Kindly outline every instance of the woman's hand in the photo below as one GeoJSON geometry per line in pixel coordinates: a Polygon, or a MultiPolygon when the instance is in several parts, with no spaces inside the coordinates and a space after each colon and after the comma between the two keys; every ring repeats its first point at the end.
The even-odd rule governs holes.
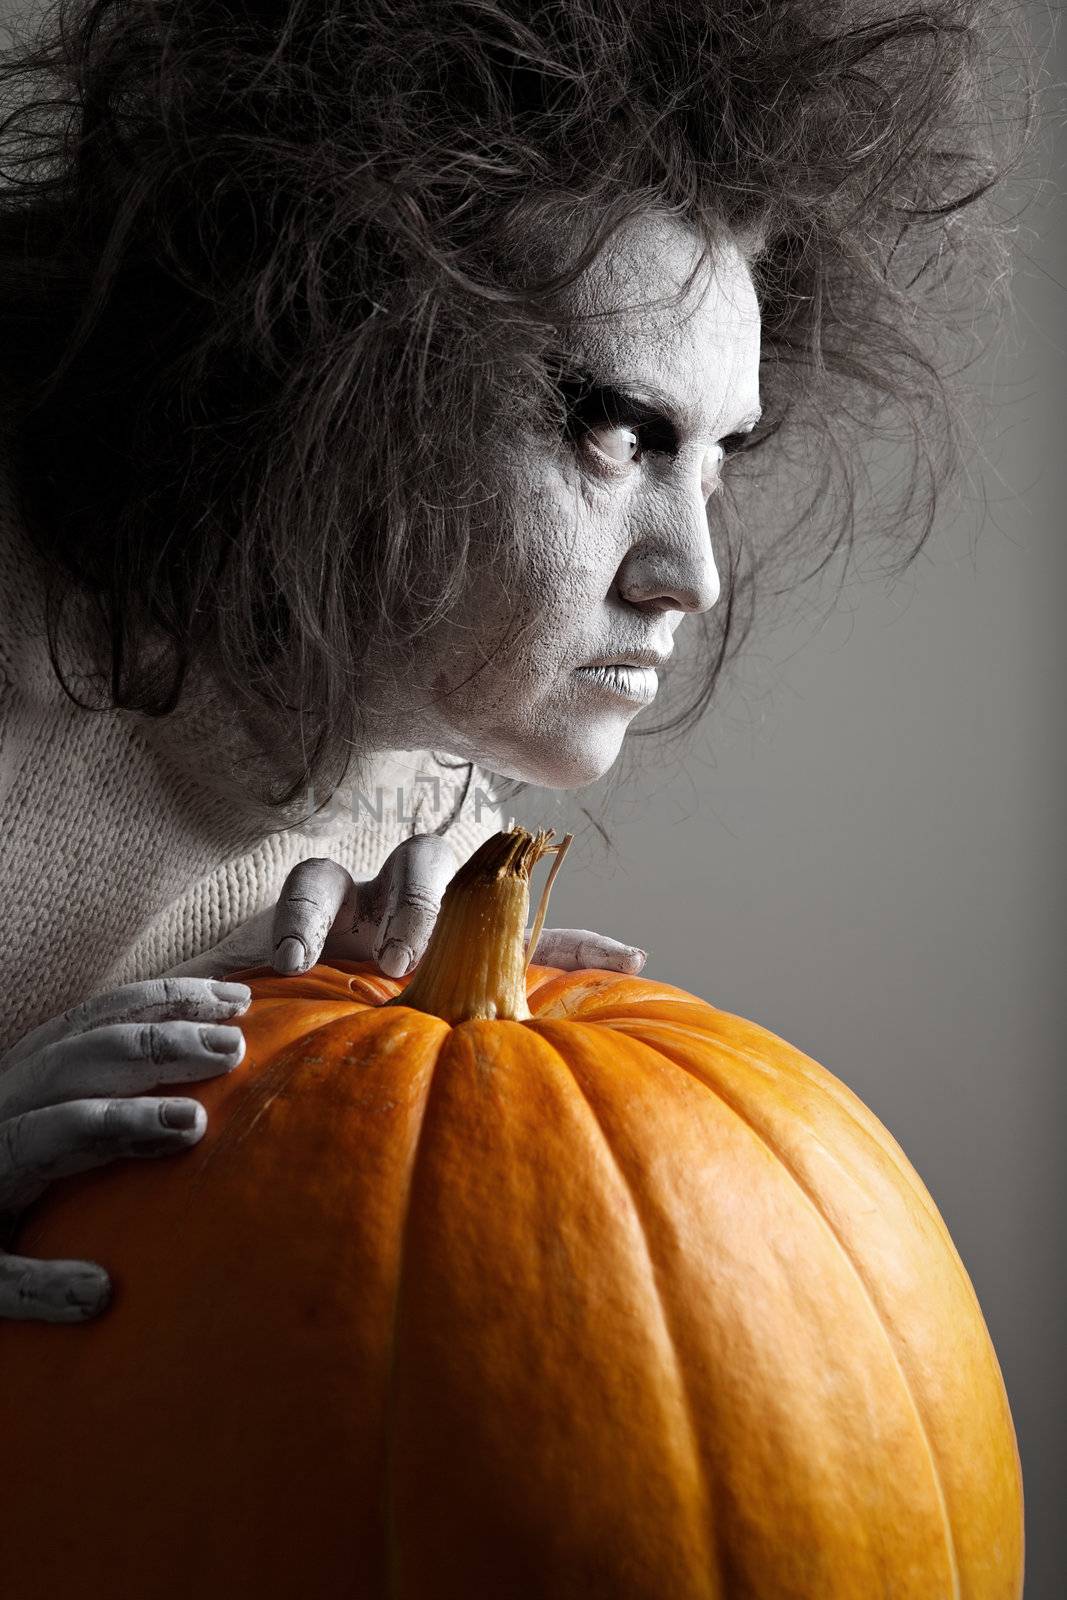
{"type": "MultiPolygon", "coordinates": [[[[200,1141],[207,1126],[206,1110],[197,1099],[152,1096],[164,1084],[201,1081],[230,1071],[243,1060],[245,1045],[240,1027],[224,1025],[249,1007],[251,992],[246,984],[218,984],[195,977],[165,977],[130,984],[90,999],[34,1029],[0,1058],[0,1241],[9,1242],[19,1215],[56,1179],[124,1157],[141,1158],[176,1153],[200,1141]]],[[[0,1318],[76,1323],[92,1317],[107,1305],[111,1287],[106,1272],[94,1263],[71,1260],[36,1260],[0,1251],[0,1318]]]]}
{"type": "MultiPolygon", "coordinates": [[[[321,960],[374,961],[387,977],[405,976],[421,959],[436,921],[443,893],[460,865],[452,848],[439,834],[424,834],[405,839],[393,850],[375,878],[357,882],[342,865],[325,857],[311,857],[297,864],[288,875],[277,903],[249,920],[211,950],[170,970],[169,975],[216,977],[250,966],[269,965],[284,974],[301,973],[321,960]]],[[[588,929],[543,928],[533,960],[567,970],[585,966],[636,974],[644,964],[645,952],[588,929]]]]}

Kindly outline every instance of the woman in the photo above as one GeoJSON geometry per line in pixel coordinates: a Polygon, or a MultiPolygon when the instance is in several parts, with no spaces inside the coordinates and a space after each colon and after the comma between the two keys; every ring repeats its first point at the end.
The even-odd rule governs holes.
{"type": "MultiPolygon", "coordinates": [[[[223,4],[215,0],[64,0],[34,42],[15,47],[3,72],[5,190],[0,192],[0,327],[9,463],[0,558],[0,794],[5,812],[0,1208],[11,1219],[56,1176],[120,1156],[180,1150],[204,1135],[203,1107],[155,1091],[238,1065],[247,987],[212,982],[255,961],[298,972],[322,957],[373,958],[394,975],[416,964],[455,864],[505,821],[498,807],[527,782],[574,789],[609,770],[689,611],[705,626],[705,681],[674,727],[689,728],[709,703],[733,622],[751,623],[756,580],[777,552],[849,537],[863,440],[901,432],[913,454],[897,503],[879,507],[893,532],[929,531],[936,487],[955,465],[952,407],[943,382],[954,315],[1005,292],[1007,247],[983,200],[1014,158],[1012,123],[992,103],[1002,24],[977,0],[896,8],[767,0],[530,6],[513,0],[223,4]],[[775,493],[786,511],[774,542],[763,531],[775,493]]],[[[96,1265],[0,1257],[0,1315],[81,1321],[107,1304],[107,1277],[96,1265]]],[[[587,930],[549,930],[535,951],[542,962],[639,970],[644,953],[587,930]]]]}

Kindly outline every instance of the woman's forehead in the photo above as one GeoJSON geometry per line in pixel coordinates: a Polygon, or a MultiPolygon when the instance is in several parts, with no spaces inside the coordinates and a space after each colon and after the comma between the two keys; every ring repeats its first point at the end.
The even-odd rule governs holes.
{"type": "Polygon", "coordinates": [[[670,221],[636,228],[593,262],[574,287],[566,312],[566,349],[571,359],[597,382],[670,399],[672,411],[685,417],[692,432],[719,435],[759,410],[760,319],[758,302],[748,266],[738,247],[726,242],[711,255],[685,294],[680,293],[700,253],[695,235],[670,221]]]}
{"type": "Polygon", "coordinates": [[[747,300],[754,293],[748,265],[740,247],[727,237],[705,246],[692,226],[672,217],[646,214],[633,219],[618,230],[561,299],[561,309],[581,319],[658,309],[683,317],[714,290],[736,300],[742,315],[748,309],[747,300]],[[694,279],[694,269],[704,262],[694,279]]]}

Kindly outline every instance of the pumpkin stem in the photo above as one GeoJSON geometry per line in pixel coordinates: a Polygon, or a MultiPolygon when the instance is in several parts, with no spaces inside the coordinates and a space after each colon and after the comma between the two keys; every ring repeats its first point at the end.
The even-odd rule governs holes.
{"type": "Polygon", "coordinates": [[[494,834],[460,867],[445,889],[436,923],[425,952],[405,990],[384,1004],[408,1006],[437,1016],[453,1024],[472,1018],[526,1020],[532,1016],[527,1003],[526,972],[542,928],[553,878],[574,835],[552,844],[553,830],[530,831],[517,827],[494,834]],[[549,852],[556,856],[541,896],[527,954],[524,945],[531,869],[549,852]]]}

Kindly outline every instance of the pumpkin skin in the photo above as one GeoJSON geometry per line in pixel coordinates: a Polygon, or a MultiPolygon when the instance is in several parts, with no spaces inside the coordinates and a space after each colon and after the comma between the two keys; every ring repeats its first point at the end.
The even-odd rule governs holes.
{"type": "Polygon", "coordinates": [[[253,969],[243,1065],[195,1088],[210,1114],[204,1140],[178,1157],[114,1164],[55,1185],[27,1216],[16,1250],[103,1262],[115,1285],[110,1310],[84,1326],[0,1323],[3,1575],[18,1600],[235,1600],[874,1600],[1019,1600],[1023,1565],[1022,1486],[1015,1436],[1000,1370],[970,1280],[931,1197],[891,1134],[841,1081],[772,1033],[664,983],[601,971],[528,970],[530,1020],[445,1020],[383,1001],[405,989],[367,963],[334,962],[293,978],[253,969]]]}

